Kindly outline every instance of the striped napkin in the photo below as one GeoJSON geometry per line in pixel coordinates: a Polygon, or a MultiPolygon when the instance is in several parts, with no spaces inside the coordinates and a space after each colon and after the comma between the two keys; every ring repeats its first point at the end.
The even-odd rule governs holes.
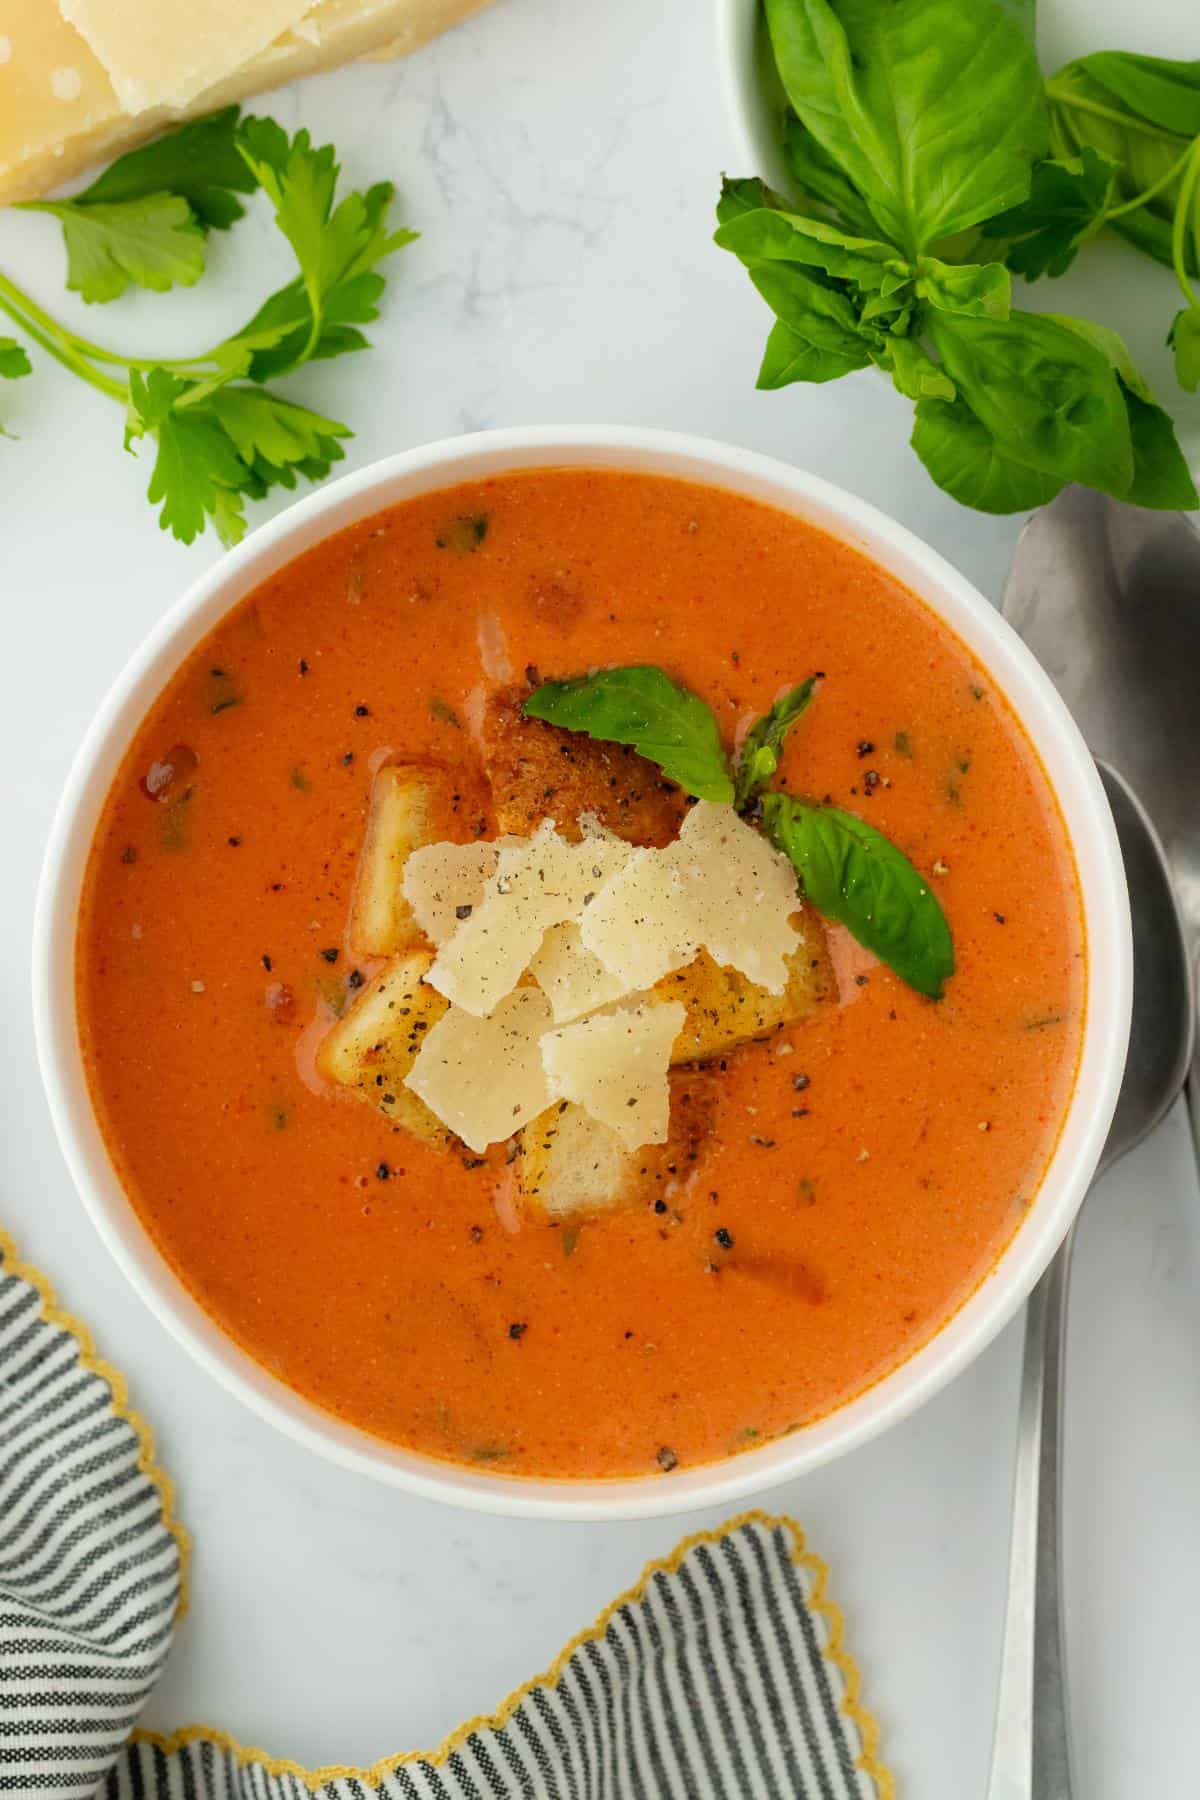
{"type": "Polygon", "coordinates": [[[513,1800],[893,1800],[893,1779],[876,1759],[876,1725],[858,1701],[858,1674],[841,1645],[841,1618],[825,1597],[825,1571],[791,1520],[752,1513],[687,1539],[565,1648],[553,1666],[507,1699],[494,1716],[464,1725],[436,1751],[401,1754],[370,1768],[303,1769],[198,1726],[164,1739],[134,1726],[163,1665],[185,1604],[186,1535],[174,1516],[171,1484],[154,1463],[150,1432],[128,1408],[121,1375],[97,1359],[87,1330],[58,1310],[47,1285],[0,1232],[0,1794],[144,1800],[513,1800]]]}

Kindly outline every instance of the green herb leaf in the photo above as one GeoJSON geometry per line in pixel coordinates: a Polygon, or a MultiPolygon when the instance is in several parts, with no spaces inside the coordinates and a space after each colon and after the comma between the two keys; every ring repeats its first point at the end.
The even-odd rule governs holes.
{"type": "Polygon", "coordinates": [[[935,482],[960,503],[986,513],[1001,514],[1023,511],[1049,502],[1066,484],[1065,479],[1036,470],[1005,451],[964,401],[947,402],[936,398],[919,398],[916,408],[911,445],[935,482]]]}
{"type": "Polygon", "coordinates": [[[1117,377],[1128,420],[1134,460],[1133,480],[1122,498],[1130,504],[1163,510],[1190,510],[1200,505],[1200,500],[1169,415],[1159,405],[1118,332],[1102,325],[1065,315],[1045,315],[1095,346],[1107,359],[1117,377]]]}
{"type": "Polygon", "coordinates": [[[865,237],[873,237],[880,229],[862,196],[819,142],[794,114],[790,112],[785,125],[784,148],[787,164],[801,194],[833,211],[835,222],[865,237]]]}
{"type": "Polygon", "coordinates": [[[415,238],[414,232],[387,230],[387,212],[394,194],[390,183],[377,184],[365,192],[353,192],[333,207],[339,169],[332,146],[313,147],[307,130],[290,139],[272,119],[248,118],[240,126],[239,141],[244,158],[272,201],[278,226],[291,244],[301,271],[299,280],[270,298],[235,340],[257,352],[252,370],[256,380],[278,375],[302,361],[364,347],[362,333],[346,328],[374,319],[383,282],[374,272],[376,264],[415,238]]]}
{"type": "Polygon", "coordinates": [[[339,441],[352,435],[347,426],[279,396],[267,388],[236,385],[219,389],[197,409],[213,416],[229,438],[242,461],[268,488],[278,485],[293,489],[298,473],[313,481],[324,479],[333,463],[343,458],[344,451],[339,441]]]}
{"type": "Polygon", "coordinates": [[[1194,393],[1200,385],[1200,309],[1193,306],[1182,309],[1176,316],[1171,327],[1168,340],[1174,352],[1176,375],[1180,385],[1194,393]]]}
{"type": "Polygon", "coordinates": [[[744,739],[736,764],[734,802],[736,810],[744,812],[777,771],[785,738],[790,728],[807,709],[814,695],[817,677],[813,676],[794,687],[772,705],[769,711],[755,722],[744,739]]]}
{"type": "MultiPolygon", "coordinates": [[[[1067,64],[1046,83],[1053,152],[1060,161],[1080,156],[1088,147],[1116,167],[1112,199],[1119,208],[1129,208],[1106,223],[1154,259],[1172,266],[1172,223],[1180,200],[1184,165],[1190,145],[1200,133],[1200,62],[1173,62],[1121,52],[1100,52],[1067,64]]],[[[1200,193],[1193,192],[1183,250],[1184,268],[1193,275],[1200,271],[1194,229],[1200,217],[1200,193]]]]}
{"type": "Polygon", "coordinates": [[[187,384],[160,367],[145,376],[134,370],[130,378],[130,419],[126,440],[148,434],[156,438],[157,454],[147,495],[153,505],[161,502],[160,525],[184,543],[191,543],[212,517],[226,543],[236,540],[244,528],[239,491],[246,487],[248,472],[223,428],[210,417],[177,409],[176,402],[187,391],[187,384]]]}
{"type": "Polygon", "coordinates": [[[919,259],[915,288],[916,296],[941,311],[977,317],[1007,319],[1011,306],[1011,280],[1007,269],[1000,263],[952,265],[927,255],[919,259]]]}
{"type": "Polygon", "coordinates": [[[687,793],[712,802],[732,802],[734,789],[715,717],[705,702],[652,665],[629,665],[569,680],[542,683],[523,704],[524,714],[601,740],[629,745],[657,765],[687,793]]]}
{"type": "Polygon", "coordinates": [[[774,845],[791,859],[807,899],[819,912],[845,925],[853,935],[917,991],[937,1000],[955,968],[953,945],[947,921],[929,884],[891,841],[863,821],[836,808],[813,806],[774,792],[763,799],[764,828],[774,845]]]}
{"type": "Polygon", "coordinates": [[[890,244],[849,235],[824,221],[762,205],[753,211],[744,209],[721,223],[714,237],[717,245],[734,253],[748,268],[763,262],[797,263],[824,270],[827,274],[854,282],[865,290],[878,289],[888,273],[898,271],[904,280],[910,274],[890,244]]]}
{"type": "Polygon", "coordinates": [[[205,266],[204,233],[185,198],[164,192],[118,203],[38,202],[35,208],[60,218],[68,260],[67,287],[89,303],[106,303],[118,298],[133,284],[160,293],[176,285],[191,286],[201,277],[205,266]]]}
{"type": "Polygon", "coordinates": [[[859,3],[835,10],[828,0],[766,0],[766,14],[777,67],[798,118],[859,193],[882,232],[910,259],[936,242],[1026,198],[1032,162],[1045,151],[1048,132],[1037,61],[1019,26],[992,0],[893,0],[890,5],[859,3]]]}
{"type": "Polygon", "coordinates": [[[792,265],[758,263],[749,269],[752,282],[778,319],[770,334],[756,385],[769,390],[797,381],[826,382],[868,365],[872,357],[869,342],[864,339],[852,305],[845,295],[814,278],[814,273],[792,265]]]}
{"type": "Polygon", "coordinates": [[[185,200],[202,227],[227,230],[244,212],[237,195],[252,193],[258,183],[237,146],[238,107],[229,107],[171,132],[113,162],[89,187],[73,198],[72,205],[78,207],[140,200],[152,195],[173,194],[185,200]]]}
{"type": "Polygon", "coordinates": [[[889,335],[882,351],[877,359],[882,367],[890,371],[894,384],[899,392],[912,399],[937,398],[951,401],[957,396],[953,381],[932,360],[919,342],[908,336],[889,335]]]}
{"type": "Polygon", "coordinates": [[[1133,479],[1133,454],[1125,405],[1112,368],[1103,352],[1052,318],[1014,311],[1007,320],[988,320],[937,312],[930,314],[929,329],[943,365],[961,397],[990,434],[1001,454],[1063,481],[1079,481],[1122,497],[1133,479]]]}
{"type": "Polygon", "coordinates": [[[1101,226],[1110,203],[1118,164],[1085,143],[1079,157],[1066,162],[1047,160],[1035,166],[1029,200],[984,222],[981,228],[984,238],[1009,240],[1004,253],[1008,267],[1032,282],[1044,274],[1055,278],[1067,270],[1085,239],[1101,226]]]}
{"type": "Polygon", "coordinates": [[[0,336],[0,379],[18,379],[31,374],[31,365],[25,349],[12,338],[0,336]]]}

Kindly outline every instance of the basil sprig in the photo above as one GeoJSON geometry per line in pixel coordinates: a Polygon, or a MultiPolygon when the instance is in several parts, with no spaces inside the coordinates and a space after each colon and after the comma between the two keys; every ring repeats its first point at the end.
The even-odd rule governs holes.
{"type": "Polygon", "coordinates": [[[1168,414],[1158,407],[1117,334],[1083,320],[1026,313],[1012,307],[1011,276],[1060,275],[1086,241],[1107,223],[1174,268],[1187,304],[1171,328],[1178,376],[1187,387],[1200,381],[1200,65],[1107,53],[1069,65],[1044,88],[1029,38],[1001,0],[764,0],[772,52],[790,107],[783,143],[795,193],[786,199],[753,180],[726,181],[718,208],[717,244],[737,255],[775,316],[758,377],[761,388],[827,381],[874,364],[917,406],[911,443],[935,481],[963,503],[988,512],[1023,511],[1077,481],[1147,508],[1194,509],[1200,502],[1168,414]]]}
{"type": "Polygon", "coordinates": [[[938,1000],[955,967],[952,939],[944,913],[930,886],[895,844],[866,822],[837,808],[811,805],[787,795],[772,792],[762,799],[763,827],[769,839],[793,862],[805,896],[820,913],[845,925],[857,939],[920,993],[938,1000]]]}
{"type": "Polygon", "coordinates": [[[631,665],[539,685],[523,704],[523,714],[596,739],[630,745],[695,798],[732,804],[740,814],[757,813],[767,837],[793,864],[803,896],[821,913],[843,925],[909,985],[935,1000],[954,971],[953,943],[942,909],[927,882],[889,838],[853,815],[831,806],[816,806],[776,792],[761,792],[777,771],[786,734],[812,702],[820,676],[813,675],[784,694],[748,731],[732,773],[715,717],[704,701],[653,665],[631,665]]]}
{"type": "Polygon", "coordinates": [[[818,677],[812,676],[790,690],[779,700],[751,727],[742,744],[736,768],[734,803],[739,812],[745,812],[777,771],[786,734],[807,709],[813,697],[818,677]]]}

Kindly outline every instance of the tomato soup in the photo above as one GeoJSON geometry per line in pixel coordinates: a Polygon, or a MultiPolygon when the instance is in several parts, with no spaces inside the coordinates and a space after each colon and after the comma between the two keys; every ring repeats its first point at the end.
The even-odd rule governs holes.
{"type": "Polygon", "coordinates": [[[993,1266],[1036,1193],[1069,1101],[1081,1041],[1086,973],[1081,908],[1069,845],[1048,782],[1018,722],[959,640],[915,597],[860,554],[798,519],[719,489],[621,472],[548,468],[426,494],[328,539],[248,595],[191,654],[142,722],[105,806],[87,872],[76,956],[80,1030],[93,1101],[127,1194],[160,1251],[214,1321],[278,1379],[339,1418],[428,1455],[524,1476],[631,1476],[712,1461],[822,1418],[927,1342],[993,1266]],[[390,758],[413,756],[483,781],[481,719],[495,690],[627,663],[659,665],[710,705],[730,747],[786,687],[820,670],[820,695],[786,740],[778,783],[867,820],[903,851],[937,894],[953,935],[956,970],[938,1001],[913,990],[835,924],[825,930],[835,983],[811,1014],[694,1072],[705,1105],[703,1138],[657,1198],[568,1223],[522,1203],[509,1145],[480,1156],[420,1140],[317,1073],[321,1037],[378,973],[345,936],[374,775],[390,758]]]}

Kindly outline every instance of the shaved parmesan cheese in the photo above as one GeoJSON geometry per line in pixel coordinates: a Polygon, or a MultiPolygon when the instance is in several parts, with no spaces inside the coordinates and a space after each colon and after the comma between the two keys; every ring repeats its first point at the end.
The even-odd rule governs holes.
{"type": "Polygon", "coordinates": [[[549,999],[555,1023],[562,1023],[606,1005],[632,991],[626,982],[609,971],[594,953],[583,946],[578,924],[568,921],[551,928],[528,967],[529,971],[549,999]]]}
{"type": "Polygon", "coordinates": [[[612,974],[634,988],[651,987],[669,973],[690,963],[704,947],[718,964],[734,968],[773,994],[783,994],[788,978],[787,956],[796,948],[798,935],[790,917],[797,905],[796,878],[789,862],[728,806],[700,801],[686,816],[678,838],[662,850],[637,850],[580,920],[582,942],[612,974]]]}
{"type": "Polygon", "coordinates": [[[581,943],[629,990],[650,987],[668,973],[691,961],[700,945],[697,929],[679,873],[667,859],[668,851],[640,849],[631,854],[623,870],[608,883],[580,920],[581,943]]]}
{"type": "Polygon", "coordinates": [[[144,0],[58,0],[62,16],[76,28],[107,73],[123,110],[133,115],[158,106],[182,107],[234,69],[244,64],[304,17],[314,0],[259,0],[251,7],[242,0],[188,0],[186,6],[166,0],[147,6],[144,0]]]}
{"type": "Polygon", "coordinates": [[[476,908],[482,900],[486,881],[495,873],[499,851],[497,841],[481,840],[468,844],[438,843],[411,850],[404,864],[401,888],[418,926],[437,948],[447,942],[457,928],[462,907],[476,908]]]}
{"type": "Polygon", "coordinates": [[[797,905],[797,878],[791,863],[756,829],[737,816],[729,806],[700,801],[686,816],[677,841],[660,854],[671,857],[682,879],[696,921],[700,941],[719,965],[734,968],[773,994],[783,994],[788,978],[787,958],[797,947],[798,933],[791,919],[797,905]]]}
{"type": "Polygon", "coordinates": [[[503,997],[513,991],[549,929],[580,914],[631,854],[629,847],[617,838],[589,838],[576,845],[559,836],[548,819],[531,838],[499,848],[495,873],[485,882],[482,900],[441,948],[429,976],[430,983],[461,1009],[485,1018],[503,997]]]}
{"type": "Polygon", "coordinates": [[[666,1142],[669,1132],[670,1092],[667,1076],[672,1047],[685,1019],[684,1007],[674,1001],[613,1010],[545,1034],[540,1050],[553,1096],[575,1102],[614,1133],[630,1151],[644,1144],[666,1142]]]}
{"type": "Polygon", "coordinates": [[[551,1021],[548,1002],[536,988],[526,987],[501,999],[489,1017],[481,1019],[453,1006],[427,1034],[405,1083],[443,1123],[477,1153],[511,1136],[548,1106],[552,1097],[541,1054],[541,1037],[551,1021]]]}

